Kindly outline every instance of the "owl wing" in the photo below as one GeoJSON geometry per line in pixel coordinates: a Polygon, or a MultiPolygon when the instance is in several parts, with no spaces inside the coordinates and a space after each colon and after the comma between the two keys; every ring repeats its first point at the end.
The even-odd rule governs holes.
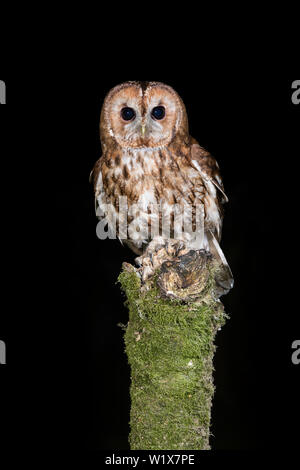
{"type": "Polygon", "coordinates": [[[98,159],[95,165],[90,174],[89,179],[89,183],[93,184],[95,195],[95,211],[97,214],[97,209],[99,205],[98,202],[98,197],[101,193],[103,190],[102,176],[101,169],[101,159],[102,158],[98,159]]]}
{"type": "MultiPolygon", "coordinates": [[[[198,170],[209,193],[213,193],[210,187],[212,185],[217,188],[220,198],[218,198],[219,205],[220,227],[222,223],[222,215],[221,204],[229,201],[225,193],[218,164],[214,158],[204,149],[197,143],[193,143],[191,149],[191,163],[194,168],[198,170]]],[[[218,296],[226,294],[233,286],[233,276],[230,268],[222,250],[219,244],[220,235],[220,229],[217,229],[217,233],[214,233],[211,229],[207,229],[206,235],[209,245],[210,252],[219,260],[222,269],[216,278],[218,296]],[[217,234],[218,240],[216,237],[217,234]]]]}
{"type": "Polygon", "coordinates": [[[197,143],[194,143],[191,147],[191,159],[193,167],[199,171],[205,183],[209,182],[213,184],[217,188],[221,195],[221,202],[223,203],[228,202],[228,198],[225,193],[223,184],[218,164],[214,157],[197,143]]]}
{"type": "Polygon", "coordinates": [[[95,164],[89,176],[89,182],[93,184],[95,192],[96,192],[96,187],[101,169],[101,158],[103,157],[100,157],[95,164]]]}
{"type": "MultiPolygon", "coordinates": [[[[103,205],[101,204],[106,204],[107,200],[104,187],[103,186],[103,181],[101,168],[102,164],[102,156],[96,163],[92,171],[91,171],[89,179],[90,183],[93,183],[95,195],[95,211],[97,216],[100,220],[105,217],[105,213],[103,210],[103,205]]],[[[123,246],[123,241],[118,237],[117,237],[121,243],[123,246]]]]}

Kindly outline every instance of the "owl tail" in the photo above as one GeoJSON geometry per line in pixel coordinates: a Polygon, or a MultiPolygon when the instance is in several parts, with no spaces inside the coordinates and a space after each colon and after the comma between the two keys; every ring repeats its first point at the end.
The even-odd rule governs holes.
{"type": "Polygon", "coordinates": [[[233,275],[219,243],[211,230],[209,230],[205,233],[208,243],[210,253],[216,258],[220,265],[221,269],[217,271],[215,278],[216,284],[216,295],[218,298],[226,294],[233,288],[234,282],[233,275]]]}

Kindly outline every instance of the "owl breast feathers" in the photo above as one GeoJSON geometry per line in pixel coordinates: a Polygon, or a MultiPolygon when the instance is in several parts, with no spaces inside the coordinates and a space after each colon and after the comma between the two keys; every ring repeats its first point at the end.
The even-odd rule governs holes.
{"type": "Polygon", "coordinates": [[[113,225],[120,212],[120,197],[126,197],[128,207],[127,222],[129,228],[134,216],[138,222],[148,224],[149,228],[147,235],[137,229],[132,233],[128,230],[119,237],[123,242],[128,244],[135,253],[141,254],[153,237],[174,238],[176,231],[176,210],[189,207],[191,220],[190,230],[183,226],[179,238],[191,249],[204,249],[218,255],[226,263],[224,256],[219,246],[221,236],[223,212],[221,204],[227,201],[218,165],[215,159],[206,151],[189,135],[187,114],[183,101],[171,87],[157,82],[126,82],[112,89],[105,99],[101,114],[100,131],[103,154],[92,171],[97,208],[101,218],[105,212],[109,224],[113,225]],[[202,211],[202,221],[203,237],[197,237],[195,231],[198,206],[202,211]],[[169,233],[165,234],[163,221],[169,219],[169,233]],[[105,206],[109,204],[112,208],[107,217],[105,206]],[[133,214],[130,209],[138,204],[138,211],[133,214]],[[159,207],[157,212],[148,209],[151,205],[159,207]],[[151,233],[150,224],[157,230],[151,233]]]}

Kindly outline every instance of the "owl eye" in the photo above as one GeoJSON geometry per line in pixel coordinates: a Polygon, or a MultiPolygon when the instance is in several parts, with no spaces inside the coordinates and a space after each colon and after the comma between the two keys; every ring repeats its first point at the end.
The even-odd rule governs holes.
{"type": "Polygon", "coordinates": [[[165,115],[165,108],[162,106],[157,106],[152,109],[151,115],[154,119],[159,120],[163,119],[165,115]]]}
{"type": "Polygon", "coordinates": [[[124,107],[123,109],[122,107],[121,114],[122,118],[126,121],[130,121],[134,119],[136,117],[136,113],[135,113],[134,109],[133,109],[129,107],[124,107]]]}

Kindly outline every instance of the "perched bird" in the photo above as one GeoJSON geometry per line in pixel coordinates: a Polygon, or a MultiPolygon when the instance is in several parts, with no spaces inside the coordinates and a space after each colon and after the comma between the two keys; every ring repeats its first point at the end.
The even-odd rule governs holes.
{"type": "Polygon", "coordinates": [[[104,217],[106,204],[112,206],[108,216],[108,225],[119,224],[119,197],[126,197],[128,208],[126,231],[119,238],[137,254],[141,255],[156,241],[179,238],[187,248],[195,250],[204,249],[219,257],[224,265],[228,266],[219,244],[221,237],[223,213],[222,204],[228,200],[225,193],[218,165],[215,159],[205,150],[189,134],[187,113],[182,99],[170,86],[157,82],[131,82],[121,84],[112,89],[106,97],[101,111],[100,130],[102,156],[96,163],[91,175],[94,183],[96,204],[99,217],[104,217]],[[186,226],[176,227],[176,223],[183,224],[182,219],[176,219],[176,213],[179,209],[190,208],[190,224],[188,230],[186,226]],[[199,238],[196,232],[196,207],[202,209],[202,224],[203,236],[199,238]],[[163,222],[169,217],[169,233],[163,228],[163,222]],[[138,224],[149,227],[148,231],[137,229],[138,224]],[[160,208],[152,213],[149,207],[156,204],[160,208]],[[138,203],[138,210],[133,214],[130,209],[138,203]],[[151,222],[155,229],[153,233],[150,229],[151,222]],[[130,232],[133,219],[135,224],[130,232]],[[181,227],[182,233],[178,235],[181,227]]]}

